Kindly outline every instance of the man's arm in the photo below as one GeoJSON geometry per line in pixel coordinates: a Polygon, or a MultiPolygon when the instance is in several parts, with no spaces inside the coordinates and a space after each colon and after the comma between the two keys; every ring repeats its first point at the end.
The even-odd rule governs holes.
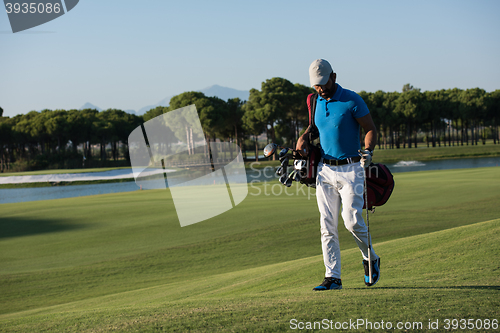
{"type": "Polygon", "coordinates": [[[377,130],[375,125],[371,116],[371,114],[368,114],[360,118],[356,118],[357,121],[364,130],[365,132],[365,150],[369,150],[373,151],[376,145],[377,135],[377,130]]]}
{"type": "Polygon", "coordinates": [[[313,131],[312,125],[309,125],[309,126],[306,130],[299,138],[296,145],[296,149],[301,155],[305,157],[308,155],[309,151],[309,139],[310,133],[314,132],[313,131]]]}

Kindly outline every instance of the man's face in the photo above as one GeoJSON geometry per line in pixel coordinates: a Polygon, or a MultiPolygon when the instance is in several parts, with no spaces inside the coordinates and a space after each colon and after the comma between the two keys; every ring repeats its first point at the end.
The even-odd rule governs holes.
{"type": "Polygon", "coordinates": [[[334,72],[330,77],[328,81],[325,85],[315,85],[314,88],[321,97],[325,99],[329,99],[333,96],[334,92],[335,83],[335,79],[336,77],[334,72]]]}

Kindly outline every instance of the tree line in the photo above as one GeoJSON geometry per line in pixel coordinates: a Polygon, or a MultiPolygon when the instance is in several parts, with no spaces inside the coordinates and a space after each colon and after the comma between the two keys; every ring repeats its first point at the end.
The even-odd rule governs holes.
{"type": "Polygon", "coordinates": [[[423,92],[407,83],[401,92],[388,92],[378,91],[374,93],[360,92],[360,96],[364,99],[379,129],[378,145],[383,148],[418,147],[418,142],[425,142],[429,148],[444,145],[477,145],[479,141],[484,145],[487,139],[492,139],[495,145],[500,137],[498,129],[500,114],[500,89],[489,93],[482,89],[478,88],[463,90],[457,88],[445,90],[423,92]]]}
{"type": "MultiPolygon", "coordinates": [[[[74,168],[88,166],[129,165],[128,148],[128,135],[139,125],[161,114],[192,104],[196,106],[206,139],[233,142],[240,146],[243,152],[254,149],[257,160],[262,145],[257,138],[265,132],[268,141],[293,147],[300,134],[309,124],[306,96],[314,91],[312,88],[277,77],[262,82],[261,89],[251,89],[248,102],[236,98],[225,101],[217,97],[209,97],[200,92],[186,92],[173,97],[168,107],[155,107],[140,117],[117,109],[110,109],[100,112],[94,109],[74,110],[52,110],[34,111],[13,117],[2,117],[3,111],[0,107],[0,171],[10,170],[13,162],[17,169],[74,168]]],[[[479,88],[463,90],[453,89],[423,92],[407,83],[400,92],[390,92],[378,91],[373,93],[363,91],[359,93],[366,103],[378,128],[378,146],[385,149],[418,147],[418,143],[425,143],[429,146],[476,145],[491,138],[496,145],[499,138],[498,124],[500,113],[500,89],[489,93],[479,88]]]]}
{"type": "Polygon", "coordinates": [[[94,109],[74,110],[46,110],[40,112],[34,111],[12,117],[0,117],[0,168],[2,172],[6,170],[18,171],[51,168],[78,168],[87,165],[88,167],[114,165],[106,162],[109,158],[117,162],[125,153],[123,147],[127,142],[128,136],[132,130],[143,122],[141,117],[129,114],[121,110],[111,109],[100,112],[94,109]],[[99,151],[90,149],[94,145],[99,145],[99,151]],[[108,145],[110,153],[105,149],[108,145]],[[80,151],[76,148],[80,147],[80,151]]]}

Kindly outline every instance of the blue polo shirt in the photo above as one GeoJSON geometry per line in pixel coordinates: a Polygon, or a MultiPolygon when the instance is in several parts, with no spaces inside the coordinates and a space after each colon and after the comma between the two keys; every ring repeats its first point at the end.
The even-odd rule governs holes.
{"type": "Polygon", "coordinates": [[[337,89],[333,97],[329,100],[323,99],[318,95],[315,114],[315,123],[319,131],[319,135],[322,149],[322,157],[329,159],[342,159],[359,156],[358,151],[360,148],[360,126],[356,119],[368,115],[369,111],[366,104],[360,96],[354,92],[343,88],[337,84],[337,89]]]}

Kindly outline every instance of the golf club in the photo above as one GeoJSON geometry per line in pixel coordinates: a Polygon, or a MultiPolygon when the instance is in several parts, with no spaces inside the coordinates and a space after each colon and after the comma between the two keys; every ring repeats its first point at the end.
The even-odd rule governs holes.
{"type": "Polygon", "coordinates": [[[281,157],[280,156],[279,161],[283,164],[281,165],[287,164],[291,156],[289,155],[285,155],[281,157]]]}
{"type": "Polygon", "coordinates": [[[276,169],[275,173],[279,178],[280,182],[287,187],[291,186],[293,181],[300,182],[302,178],[303,171],[307,163],[306,161],[298,158],[299,155],[296,150],[287,147],[283,147],[278,145],[274,143],[269,143],[264,149],[264,156],[269,157],[273,155],[279,147],[281,149],[278,155],[281,166],[276,169]],[[289,159],[291,159],[294,161],[294,169],[289,175],[288,173],[289,159]],[[287,154],[290,150],[293,154],[287,154]]]}
{"type": "Polygon", "coordinates": [[[264,147],[264,155],[266,158],[272,156],[276,151],[279,147],[281,149],[280,153],[280,157],[284,150],[287,150],[282,154],[286,154],[289,150],[290,151],[297,153],[297,151],[291,148],[283,147],[278,145],[274,143],[270,143],[264,147]]]}
{"type": "Polygon", "coordinates": [[[371,239],[369,227],[369,215],[368,202],[367,187],[366,174],[365,172],[364,183],[364,192],[366,207],[366,222],[367,228],[368,248],[368,256],[369,276],[369,283],[372,284],[373,282],[372,270],[371,255],[371,239]]]}
{"type": "Polygon", "coordinates": [[[286,155],[289,150],[288,148],[284,148],[280,151],[279,156],[279,158],[281,158],[286,155]]]}
{"type": "Polygon", "coordinates": [[[265,146],[264,151],[264,155],[266,158],[272,156],[275,152],[278,147],[279,146],[273,143],[269,143],[269,144],[265,146]]]}
{"type": "Polygon", "coordinates": [[[295,170],[290,173],[289,178],[293,180],[293,181],[300,182],[301,178],[300,172],[299,170],[295,170]]]}
{"type": "Polygon", "coordinates": [[[301,169],[306,168],[307,162],[304,160],[295,160],[294,163],[294,169],[297,170],[303,170],[301,169]]]}
{"type": "Polygon", "coordinates": [[[281,166],[277,168],[275,172],[277,176],[280,176],[284,174],[285,170],[284,171],[284,166],[281,166]]]}

